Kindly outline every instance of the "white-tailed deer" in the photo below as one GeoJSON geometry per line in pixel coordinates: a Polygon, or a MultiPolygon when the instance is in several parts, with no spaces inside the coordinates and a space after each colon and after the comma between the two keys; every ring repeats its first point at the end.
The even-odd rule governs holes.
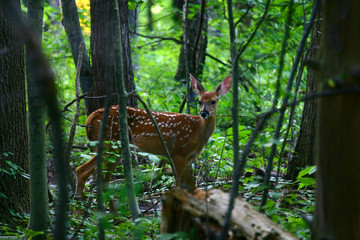
{"type": "MultiPolygon", "coordinates": [[[[174,163],[175,169],[179,180],[179,184],[187,184],[192,191],[195,188],[192,174],[191,162],[199,155],[215,128],[217,103],[220,97],[228,92],[231,86],[231,74],[227,77],[217,86],[215,90],[210,92],[206,91],[199,81],[191,75],[191,82],[192,88],[195,94],[199,95],[200,116],[176,113],[158,112],[152,112],[162,134],[174,163]]],[[[160,139],[152,122],[149,116],[145,110],[131,107],[127,107],[127,115],[130,143],[137,146],[142,151],[159,155],[165,156],[165,151],[162,146],[160,139]]],[[[77,181],[77,194],[83,197],[83,192],[86,180],[94,172],[96,165],[96,156],[93,156],[90,160],[76,169],[77,181]]],[[[94,141],[98,140],[98,134],[103,116],[104,108],[95,111],[89,115],[86,122],[87,131],[87,136],[90,141],[94,141]]],[[[106,131],[105,140],[110,141],[115,141],[120,139],[118,120],[118,106],[112,106],[110,110],[106,131]]],[[[114,169],[119,162],[108,167],[108,169],[114,169]]]]}

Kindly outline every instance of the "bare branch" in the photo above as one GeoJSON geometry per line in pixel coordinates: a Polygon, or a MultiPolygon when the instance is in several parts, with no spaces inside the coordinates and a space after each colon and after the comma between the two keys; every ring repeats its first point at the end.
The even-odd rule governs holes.
{"type": "Polygon", "coordinates": [[[239,20],[235,22],[234,26],[236,27],[239,23],[243,22],[244,19],[247,15],[249,13],[250,7],[251,6],[247,5],[247,8],[245,13],[241,16],[239,20]]]}
{"type": "Polygon", "coordinates": [[[231,65],[226,63],[225,63],[219,59],[215,57],[214,56],[207,53],[204,54],[209,57],[219,63],[229,68],[231,68],[231,65]]]}
{"type": "Polygon", "coordinates": [[[179,44],[182,44],[182,41],[178,39],[171,37],[167,37],[153,36],[149,36],[141,34],[137,32],[131,32],[134,34],[145,38],[154,39],[166,40],[170,40],[175,42],[179,44]]]}
{"type": "Polygon", "coordinates": [[[86,97],[88,93],[85,93],[81,95],[79,96],[78,96],[64,106],[64,107],[61,111],[61,112],[70,111],[68,108],[74,103],[78,101],[76,100],[80,100],[84,98],[88,98],[86,97]]]}

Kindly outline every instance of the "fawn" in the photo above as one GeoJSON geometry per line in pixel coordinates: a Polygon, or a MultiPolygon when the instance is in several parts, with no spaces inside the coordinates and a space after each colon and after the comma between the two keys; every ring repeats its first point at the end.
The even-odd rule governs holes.
{"type": "MultiPolygon", "coordinates": [[[[192,88],[195,94],[199,95],[200,116],[177,113],[161,112],[152,112],[162,134],[174,163],[175,169],[181,185],[185,184],[190,190],[195,190],[195,185],[192,176],[192,172],[191,163],[201,152],[215,128],[217,103],[220,97],[228,92],[231,86],[231,74],[227,77],[217,86],[215,90],[210,92],[206,91],[199,81],[190,75],[192,88]]],[[[127,107],[127,115],[130,143],[137,146],[141,151],[159,155],[165,156],[165,151],[162,146],[158,135],[154,126],[145,110],[131,107],[127,107]]],[[[82,197],[86,180],[94,172],[96,165],[96,156],[93,156],[90,160],[76,169],[77,183],[77,194],[82,197]]],[[[98,140],[98,135],[103,115],[104,107],[95,111],[88,116],[86,123],[86,130],[87,136],[90,141],[94,141],[98,140]]],[[[118,120],[118,106],[112,106],[110,110],[106,131],[105,140],[110,141],[116,141],[120,139],[118,120]]],[[[120,160],[116,163],[111,164],[106,168],[111,170],[115,169],[120,160]]],[[[109,180],[110,174],[105,178],[105,182],[109,180]]]]}

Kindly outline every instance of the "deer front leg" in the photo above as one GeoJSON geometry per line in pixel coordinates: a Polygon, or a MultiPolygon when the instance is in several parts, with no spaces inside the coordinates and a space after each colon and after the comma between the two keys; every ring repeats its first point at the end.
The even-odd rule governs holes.
{"type": "Polygon", "coordinates": [[[191,162],[187,161],[187,159],[183,157],[179,156],[174,156],[173,159],[177,176],[178,176],[178,181],[177,185],[183,188],[187,189],[192,192],[196,189],[194,180],[193,179],[193,173],[191,165],[191,162]]]}

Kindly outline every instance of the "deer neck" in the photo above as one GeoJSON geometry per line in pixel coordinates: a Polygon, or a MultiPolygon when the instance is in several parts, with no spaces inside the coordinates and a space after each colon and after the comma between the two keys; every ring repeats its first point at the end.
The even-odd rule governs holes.
{"type": "Polygon", "coordinates": [[[202,136],[206,143],[214,131],[215,129],[216,121],[216,117],[215,113],[214,115],[207,118],[206,119],[202,118],[201,117],[200,123],[203,130],[202,136]]]}

